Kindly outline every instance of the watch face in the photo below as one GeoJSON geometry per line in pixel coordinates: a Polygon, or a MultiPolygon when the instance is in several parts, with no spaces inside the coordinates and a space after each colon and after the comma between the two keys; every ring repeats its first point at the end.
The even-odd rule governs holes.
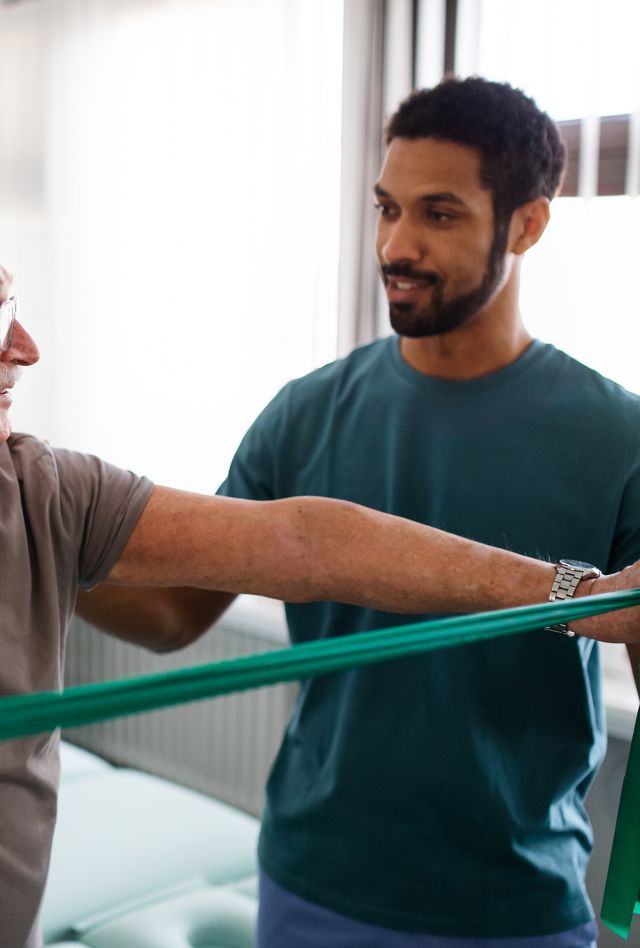
{"type": "Polygon", "coordinates": [[[560,562],[561,565],[576,569],[583,570],[593,570],[594,568],[592,564],[587,563],[580,561],[568,559],[561,559],[560,562]]]}

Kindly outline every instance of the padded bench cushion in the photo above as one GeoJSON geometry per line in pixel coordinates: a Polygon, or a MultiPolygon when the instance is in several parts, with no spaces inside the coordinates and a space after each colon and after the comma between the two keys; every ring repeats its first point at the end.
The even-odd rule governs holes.
{"type": "Polygon", "coordinates": [[[215,887],[204,887],[198,891],[143,908],[112,920],[83,934],[83,941],[91,948],[191,948],[252,948],[254,942],[257,906],[255,901],[231,890],[215,887]]]}
{"type": "Polygon", "coordinates": [[[95,778],[64,781],[60,792],[58,821],[54,839],[51,866],[42,920],[46,940],[66,938],[81,920],[118,911],[118,906],[151,901],[154,893],[185,883],[193,888],[205,882],[223,884],[242,880],[256,872],[257,820],[224,804],[156,777],[133,771],[107,767],[104,773],[95,778]]]}
{"type": "Polygon", "coordinates": [[[112,770],[111,766],[101,758],[77,746],[61,741],[60,748],[61,773],[60,778],[62,784],[75,779],[101,775],[112,770]]]}
{"type": "Polygon", "coordinates": [[[259,878],[257,873],[246,878],[236,881],[230,884],[229,887],[235,891],[250,897],[256,901],[258,901],[259,895],[259,878]]]}

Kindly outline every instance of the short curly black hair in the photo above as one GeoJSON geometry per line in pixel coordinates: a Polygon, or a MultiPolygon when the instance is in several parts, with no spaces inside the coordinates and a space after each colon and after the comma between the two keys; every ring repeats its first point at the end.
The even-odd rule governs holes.
{"type": "Polygon", "coordinates": [[[553,122],[528,95],[506,83],[493,82],[479,77],[446,79],[433,88],[415,91],[406,98],[389,120],[385,129],[385,144],[389,145],[394,138],[417,139],[431,137],[472,147],[479,151],[481,158],[481,181],[492,192],[496,223],[504,224],[518,207],[540,196],[552,199],[560,187],[566,161],[566,151],[553,122]]]}

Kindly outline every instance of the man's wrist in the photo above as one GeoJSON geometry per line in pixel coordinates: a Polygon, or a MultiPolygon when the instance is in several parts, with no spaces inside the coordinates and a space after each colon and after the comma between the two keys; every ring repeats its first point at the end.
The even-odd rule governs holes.
{"type": "MultiPolygon", "coordinates": [[[[579,560],[567,559],[561,559],[555,564],[556,576],[549,595],[549,601],[569,601],[577,595],[587,595],[591,593],[593,580],[601,576],[601,572],[597,566],[579,560]]],[[[546,627],[546,631],[555,632],[572,638],[576,632],[565,622],[555,622],[546,627]]]]}
{"type": "Polygon", "coordinates": [[[611,591],[609,588],[603,588],[602,585],[609,577],[603,575],[599,577],[594,577],[583,580],[579,583],[573,597],[575,599],[598,594],[601,593],[611,591]]]}
{"type": "MultiPolygon", "coordinates": [[[[613,626],[620,623],[621,613],[606,613],[595,616],[583,618],[572,623],[576,633],[581,636],[606,641],[620,641],[615,634],[610,634],[609,630],[613,631],[613,626]]],[[[578,597],[596,595],[617,591],[625,587],[619,580],[621,573],[605,574],[579,584],[574,598],[578,597]]]]}

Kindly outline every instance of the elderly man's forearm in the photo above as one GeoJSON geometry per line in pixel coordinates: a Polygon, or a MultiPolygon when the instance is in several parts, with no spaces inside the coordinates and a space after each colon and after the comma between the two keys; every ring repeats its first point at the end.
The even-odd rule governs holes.
{"type": "Polygon", "coordinates": [[[202,497],[157,487],[110,579],[118,582],[192,585],[234,593],[248,592],[296,602],[329,599],[394,612],[468,612],[545,601],[554,578],[553,565],[448,534],[439,530],[342,501],[311,497],[262,502],[202,497]]]}

